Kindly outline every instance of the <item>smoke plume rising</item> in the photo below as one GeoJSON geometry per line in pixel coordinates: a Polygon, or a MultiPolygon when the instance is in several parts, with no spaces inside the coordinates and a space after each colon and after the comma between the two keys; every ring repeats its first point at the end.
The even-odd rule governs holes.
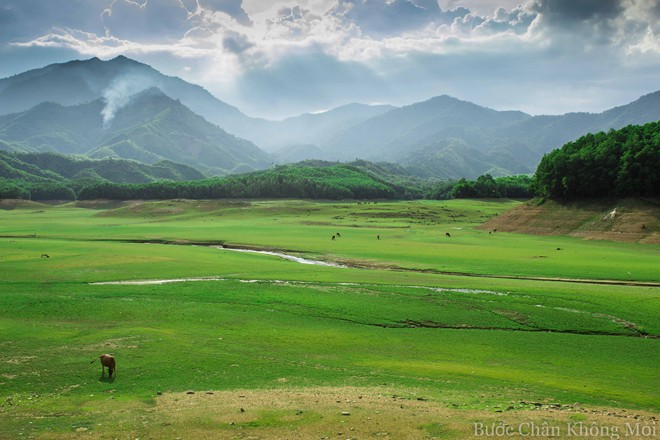
{"type": "Polygon", "coordinates": [[[144,90],[157,85],[153,79],[143,75],[129,74],[114,78],[108,87],[103,93],[103,98],[105,105],[101,112],[103,119],[104,130],[108,128],[118,111],[130,103],[131,99],[137,94],[144,90]]]}

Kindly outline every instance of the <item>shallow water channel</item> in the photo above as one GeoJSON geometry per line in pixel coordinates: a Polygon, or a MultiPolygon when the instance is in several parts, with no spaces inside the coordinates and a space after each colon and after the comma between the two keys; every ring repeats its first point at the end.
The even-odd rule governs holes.
{"type": "Polygon", "coordinates": [[[279,252],[267,251],[256,250],[240,248],[230,248],[222,246],[214,246],[215,248],[223,250],[230,251],[249,253],[254,253],[275,256],[302,264],[306,264],[313,265],[335,267],[347,268],[348,266],[337,263],[317,260],[313,260],[295,256],[279,252]]]}

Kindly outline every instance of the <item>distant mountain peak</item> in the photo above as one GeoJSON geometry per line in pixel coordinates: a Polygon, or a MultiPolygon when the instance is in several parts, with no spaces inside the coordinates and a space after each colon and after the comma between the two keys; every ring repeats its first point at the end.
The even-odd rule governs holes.
{"type": "Polygon", "coordinates": [[[660,90],[641,96],[638,100],[634,102],[641,101],[660,101],[660,90]]]}
{"type": "Polygon", "coordinates": [[[439,95],[429,98],[428,101],[450,101],[457,102],[455,101],[466,102],[455,97],[445,94],[441,94],[443,95],[439,95]]]}
{"type": "Polygon", "coordinates": [[[160,88],[155,86],[152,86],[147,88],[136,93],[135,96],[137,98],[147,97],[148,98],[166,98],[178,102],[178,100],[174,100],[165,94],[160,88]]]}
{"type": "Polygon", "coordinates": [[[166,95],[179,100],[190,109],[218,125],[232,131],[241,127],[251,126],[252,119],[240,112],[237,108],[217,99],[205,89],[197,85],[188,83],[180,78],[162,74],[151,66],[127,57],[122,54],[106,61],[95,57],[84,60],[75,60],[59,64],[53,64],[0,80],[0,115],[25,111],[43,101],[55,102],[65,106],[76,105],[102,98],[108,99],[109,95],[116,94],[132,95],[149,87],[156,86],[166,95]]]}
{"type": "Polygon", "coordinates": [[[480,108],[485,109],[488,107],[484,107],[469,101],[462,100],[458,98],[448,95],[444,94],[442,95],[436,96],[429,99],[418,104],[431,104],[436,105],[440,104],[445,105],[464,105],[469,106],[475,108],[480,108]]]}
{"type": "Polygon", "coordinates": [[[112,65],[127,66],[134,66],[148,69],[156,72],[158,71],[148,64],[142,63],[133,59],[127,57],[123,55],[118,55],[118,56],[107,61],[101,61],[112,65]]]}

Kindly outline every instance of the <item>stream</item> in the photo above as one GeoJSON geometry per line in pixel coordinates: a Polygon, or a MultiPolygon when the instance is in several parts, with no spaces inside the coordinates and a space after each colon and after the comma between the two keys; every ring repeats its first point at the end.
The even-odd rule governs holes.
{"type": "Polygon", "coordinates": [[[254,253],[275,256],[292,261],[302,264],[314,265],[330,267],[334,267],[347,268],[348,266],[337,263],[321,261],[319,260],[313,260],[295,256],[279,252],[267,251],[254,250],[250,249],[236,248],[230,248],[222,246],[213,246],[218,249],[229,251],[248,253],[254,253]]]}

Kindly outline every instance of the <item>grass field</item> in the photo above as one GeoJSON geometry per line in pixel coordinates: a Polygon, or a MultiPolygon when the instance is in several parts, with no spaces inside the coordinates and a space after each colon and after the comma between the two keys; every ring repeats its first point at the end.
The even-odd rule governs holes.
{"type": "Polygon", "coordinates": [[[634,438],[648,438],[660,408],[658,386],[660,336],[659,246],[481,231],[474,227],[518,204],[513,201],[464,201],[356,203],[292,201],[185,201],[71,204],[55,206],[3,201],[0,227],[0,438],[443,438],[474,438],[476,426],[504,423],[517,428],[511,438],[524,438],[534,426],[557,427],[565,439],[580,426],[600,426],[599,439],[607,428],[634,438]],[[200,244],[219,244],[282,251],[310,258],[343,263],[348,267],[309,266],[273,256],[234,252],[200,244]],[[101,377],[99,363],[89,364],[104,351],[117,356],[117,377],[101,377]],[[153,285],[136,281],[179,280],[153,285]],[[574,278],[596,282],[574,283],[574,278]]]}

